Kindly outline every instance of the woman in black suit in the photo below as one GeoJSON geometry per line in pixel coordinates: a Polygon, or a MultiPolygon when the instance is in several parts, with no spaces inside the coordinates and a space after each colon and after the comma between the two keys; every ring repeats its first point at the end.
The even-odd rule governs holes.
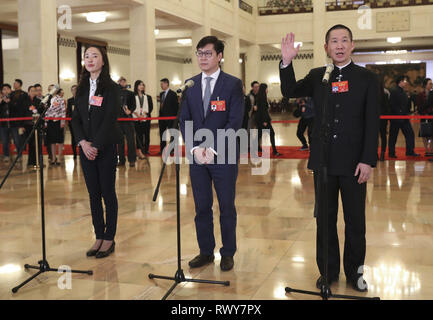
{"type": "Polygon", "coordinates": [[[280,156],[281,154],[277,151],[275,143],[275,133],[271,123],[271,118],[269,114],[269,107],[267,95],[268,91],[268,87],[266,83],[261,83],[259,89],[256,100],[257,106],[257,111],[255,116],[256,122],[258,129],[258,138],[259,150],[261,150],[261,144],[262,132],[264,128],[270,130],[270,138],[274,156],[280,156]]]}
{"type": "Polygon", "coordinates": [[[76,99],[76,105],[72,117],[73,132],[80,147],[80,160],[89,194],[93,225],[96,237],[96,241],[91,249],[87,252],[87,256],[96,256],[96,258],[103,258],[114,252],[115,246],[114,238],[117,225],[118,205],[115,187],[117,156],[116,145],[119,141],[120,133],[117,121],[120,103],[120,89],[116,83],[111,80],[109,70],[109,62],[105,48],[94,46],[86,47],[84,58],[85,67],[83,70],[77,90],[76,99]],[[103,198],[106,210],[105,222],[102,204],[103,198]]]}
{"type": "MultiPolygon", "coordinates": [[[[145,94],[145,85],[143,81],[137,80],[134,85],[134,89],[136,108],[132,114],[134,118],[142,118],[151,117],[151,113],[153,110],[153,104],[152,97],[145,94]]],[[[145,155],[149,155],[150,135],[150,120],[141,120],[135,122],[136,142],[138,150],[138,154],[140,159],[144,159],[145,155]]]]}

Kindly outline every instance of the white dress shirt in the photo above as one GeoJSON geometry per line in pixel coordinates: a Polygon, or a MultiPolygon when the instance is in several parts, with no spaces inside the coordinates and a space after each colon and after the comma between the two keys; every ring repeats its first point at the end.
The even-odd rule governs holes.
{"type": "Polygon", "coordinates": [[[203,72],[202,73],[202,98],[204,98],[207,82],[205,78],[207,77],[211,77],[212,79],[210,82],[211,90],[210,90],[212,95],[215,85],[220,74],[221,70],[219,67],[218,70],[214,73],[210,75],[208,75],[203,72]]]}
{"type": "Polygon", "coordinates": [[[90,84],[89,97],[89,110],[90,108],[90,101],[91,99],[95,94],[97,87],[97,79],[93,80],[90,77],[89,79],[90,84]]]}

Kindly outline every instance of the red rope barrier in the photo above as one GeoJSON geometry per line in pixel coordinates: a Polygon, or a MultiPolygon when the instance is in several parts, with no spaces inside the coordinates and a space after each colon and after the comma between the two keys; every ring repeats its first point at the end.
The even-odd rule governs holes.
{"type": "MultiPolygon", "coordinates": [[[[389,119],[387,120],[404,119],[416,120],[427,119],[433,119],[433,116],[424,116],[414,115],[410,116],[410,115],[406,116],[388,115],[380,116],[380,119],[389,119]]],[[[174,120],[177,118],[173,116],[174,117],[158,117],[136,118],[118,118],[118,121],[127,121],[160,120],[174,120]]],[[[25,121],[32,120],[32,117],[21,117],[19,118],[0,118],[0,122],[17,121],[25,121]]],[[[276,120],[271,123],[298,123],[300,120],[276,120]]],[[[45,120],[63,120],[70,121],[72,118],[60,118],[46,117],[45,120]]]]}

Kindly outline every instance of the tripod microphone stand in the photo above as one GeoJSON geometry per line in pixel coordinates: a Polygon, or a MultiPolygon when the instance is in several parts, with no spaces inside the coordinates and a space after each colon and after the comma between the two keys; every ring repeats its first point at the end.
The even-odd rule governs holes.
{"type": "Polygon", "coordinates": [[[328,161],[330,126],[328,122],[328,93],[331,89],[329,82],[325,81],[323,86],[324,98],[322,109],[320,152],[320,168],[318,174],[318,179],[316,187],[318,191],[316,195],[319,203],[319,209],[316,218],[323,227],[321,237],[324,244],[324,255],[323,268],[324,272],[321,285],[320,292],[308,291],[286,287],[285,290],[287,294],[292,292],[310,295],[320,296],[323,300],[327,300],[330,298],[334,298],[358,300],[380,300],[380,297],[362,297],[346,295],[334,294],[331,291],[328,282],[328,201],[328,195],[327,191],[328,187],[328,161]]]}
{"type": "MultiPolygon", "coordinates": [[[[226,286],[230,285],[230,281],[220,281],[206,280],[186,278],[183,271],[181,267],[181,241],[180,218],[180,181],[179,177],[180,171],[179,156],[178,140],[177,136],[174,143],[176,160],[175,162],[176,174],[176,197],[177,231],[177,270],[174,277],[170,277],[152,274],[147,275],[151,279],[160,279],[176,281],[175,282],[163,297],[162,300],[166,300],[167,298],[175,288],[179,284],[183,282],[193,282],[197,283],[218,284],[226,286]]],[[[154,193],[153,201],[156,201],[158,195],[161,182],[163,174],[165,170],[166,164],[167,159],[170,154],[169,152],[166,152],[165,160],[162,167],[157,186],[154,193]]],[[[181,113],[182,103],[181,101],[177,116],[174,121],[173,128],[178,128],[179,118],[181,113]]],[[[181,100],[184,101],[186,89],[182,95],[181,100]]]]}
{"type": "MultiPolygon", "coordinates": [[[[58,272],[60,269],[51,268],[47,260],[46,255],[45,226],[44,190],[44,179],[43,170],[44,166],[43,162],[42,141],[42,131],[43,117],[45,114],[47,109],[45,105],[41,115],[34,115],[33,118],[34,125],[31,132],[20,148],[17,156],[8,171],[0,185],[0,190],[22,154],[25,146],[34,134],[36,143],[35,150],[38,161],[36,168],[39,172],[38,179],[39,185],[38,192],[40,200],[41,219],[42,239],[42,260],[38,261],[39,266],[34,266],[26,264],[24,266],[25,269],[34,269],[39,270],[38,272],[11,290],[15,293],[26,284],[44,272],[58,272]]],[[[93,271],[70,270],[68,272],[92,275],[93,271]]]]}

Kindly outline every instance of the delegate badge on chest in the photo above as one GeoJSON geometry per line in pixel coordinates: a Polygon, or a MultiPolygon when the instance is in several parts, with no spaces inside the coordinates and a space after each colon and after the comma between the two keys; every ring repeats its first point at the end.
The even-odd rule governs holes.
{"type": "Polygon", "coordinates": [[[211,101],[211,111],[214,112],[219,112],[226,111],[226,104],[225,100],[219,100],[215,101],[211,101]]]}
{"type": "Polygon", "coordinates": [[[89,103],[91,105],[100,107],[101,106],[103,101],[103,97],[97,96],[92,96],[89,103]]]}
{"type": "Polygon", "coordinates": [[[349,90],[349,85],[348,81],[341,81],[337,82],[333,82],[332,85],[332,92],[335,93],[341,93],[348,92],[349,90]]]}

